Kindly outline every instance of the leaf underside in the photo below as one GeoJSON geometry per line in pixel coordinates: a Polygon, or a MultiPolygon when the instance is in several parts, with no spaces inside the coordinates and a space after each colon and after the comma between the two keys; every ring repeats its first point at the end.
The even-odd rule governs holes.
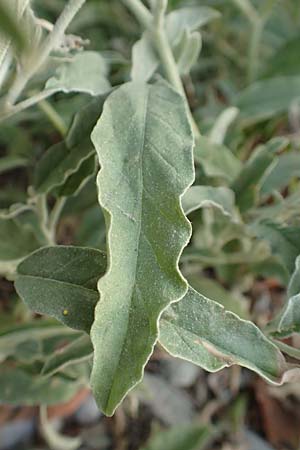
{"type": "Polygon", "coordinates": [[[141,83],[128,83],[111,95],[105,105],[102,116],[91,136],[98,154],[101,168],[98,178],[99,201],[107,218],[109,266],[107,273],[99,282],[100,301],[96,307],[95,320],[91,330],[91,336],[95,352],[91,382],[95,396],[101,408],[107,415],[111,415],[127,393],[141,380],[144,367],[151,354],[158,335],[158,319],[162,312],[169,304],[182,298],[187,290],[187,286],[178,269],[178,260],[190,237],[191,230],[180,203],[180,197],[193,181],[194,173],[192,157],[193,139],[183,99],[165,84],[148,85],[141,83]]]}

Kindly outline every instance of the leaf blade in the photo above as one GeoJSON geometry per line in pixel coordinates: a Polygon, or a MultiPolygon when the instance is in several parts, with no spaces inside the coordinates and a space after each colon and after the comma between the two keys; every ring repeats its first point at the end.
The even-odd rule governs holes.
{"type": "Polygon", "coordinates": [[[210,371],[216,371],[234,364],[238,364],[256,372],[272,383],[278,384],[282,382],[284,373],[287,368],[283,356],[273,343],[266,338],[263,334],[253,323],[241,319],[233,313],[226,311],[222,306],[198,293],[190,287],[188,292],[182,301],[169,307],[162,318],[160,324],[160,342],[167,351],[173,355],[193,362],[210,371]],[[180,337],[184,345],[178,340],[178,328],[183,334],[184,338],[180,337]],[[190,351],[186,353],[186,347],[190,347],[190,351]]]}
{"type": "Polygon", "coordinates": [[[90,332],[95,352],[91,381],[95,396],[106,414],[111,415],[129,390],[133,388],[141,379],[144,367],[153,350],[157,337],[157,322],[162,311],[172,301],[178,300],[185,294],[187,286],[178,269],[178,259],[190,236],[190,226],[182,211],[180,197],[193,181],[194,173],[192,158],[193,137],[187,117],[183,99],[165,84],[149,85],[138,83],[128,83],[113,94],[106,103],[103,114],[91,137],[98,153],[101,169],[98,177],[99,201],[109,222],[108,243],[110,264],[107,272],[98,285],[101,299],[96,308],[95,321],[90,332]],[[169,147],[174,153],[171,160],[168,156],[169,147]],[[160,220],[153,220],[157,215],[160,220]]]}
{"type": "Polygon", "coordinates": [[[28,256],[18,267],[18,274],[15,284],[17,292],[27,305],[36,312],[54,317],[72,328],[81,330],[88,331],[93,320],[95,306],[99,298],[95,285],[99,275],[104,273],[106,266],[106,256],[98,250],[74,247],[57,246],[59,247],[45,247],[28,256]]]}

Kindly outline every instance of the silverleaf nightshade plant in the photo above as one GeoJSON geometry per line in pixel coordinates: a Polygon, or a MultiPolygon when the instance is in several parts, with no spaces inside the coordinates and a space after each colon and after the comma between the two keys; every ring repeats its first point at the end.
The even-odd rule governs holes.
{"type": "MultiPolygon", "coordinates": [[[[170,355],[190,361],[211,372],[236,364],[255,371],[271,383],[279,385],[299,376],[298,366],[287,361],[283,353],[299,359],[298,350],[281,342],[281,338],[299,331],[299,281],[300,228],[294,216],[291,205],[299,211],[299,192],[273,205],[264,202],[273,192],[286,186],[292,177],[289,172],[283,187],[278,166],[294,153],[286,151],[291,143],[284,138],[275,138],[255,148],[249,159],[243,163],[223,144],[227,129],[241,107],[245,121],[253,102],[252,92],[259,90],[259,85],[254,85],[237,97],[233,108],[223,113],[208,136],[202,136],[189,106],[182,78],[187,76],[198,59],[201,48],[200,28],[221,15],[212,8],[197,6],[168,11],[166,0],[151,0],[147,6],[139,0],[123,0],[124,5],[137,21],[142,31],[141,37],[133,47],[131,77],[122,84],[111,86],[110,61],[98,52],[71,47],[75,38],[66,36],[66,29],[84,4],[85,0],[70,0],[55,24],[43,30],[45,23],[37,19],[29,1],[13,0],[18,13],[11,26],[2,30],[0,50],[0,76],[1,96],[0,127],[15,120],[32,106],[41,104],[62,137],[38,158],[27,199],[0,210],[0,273],[15,283],[16,292],[32,311],[49,317],[6,328],[0,334],[0,358],[4,365],[0,373],[0,400],[5,402],[47,405],[69,399],[83,385],[90,384],[100,409],[110,417],[124,398],[143,378],[144,369],[157,344],[163,347],[170,355]],[[262,330],[244,317],[234,301],[230,305],[217,296],[210,295],[201,285],[205,268],[214,268],[218,279],[239,277],[240,266],[255,275],[277,277],[283,285],[289,285],[287,306],[262,330]],[[74,210],[74,198],[87,199],[89,188],[98,193],[98,201],[90,211],[88,228],[79,230],[76,246],[57,245],[57,225],[68,209],[74,210]],[[86,100],[68,127],[51,104],[45,100],[59,93],[81,93],[86,100]],[[40,83],[39,76],[47,76],[43,90],[33,93],[28,86],[40,83]],[[57,351],[52,340],[65,342],[64,350],[57,351]],[[16,360],[16,369],[4,364],[10,357],[16,360]],[[11,387],[22,382],[24,389],[19,391],[11,387]]],[[[0,159],[0,169],[26,166],[27,161],[9,157],[0,159]]],[[[10,2],[2,0],[0,4],[11,19],[10,2]]]]}

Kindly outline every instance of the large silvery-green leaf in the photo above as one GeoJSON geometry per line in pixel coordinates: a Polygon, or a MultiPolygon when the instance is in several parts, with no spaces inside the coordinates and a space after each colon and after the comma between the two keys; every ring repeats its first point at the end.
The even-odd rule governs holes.
{"type": "Polygon", "coordinates": [[[281,383],[287,366],[282,355],[275,345],[265,337],[261,331],[252,323],[241,319],[236,315],[226,310],[219,304],[201,295],[190,287],[188,292],[184,298],[178,303],[170,306],[163,316],[160,322],[160,341],[167,351],[173,355],[190,361],[210,371],[215,371],[227,366],[238,364],[255,371],[273,383],[281,383]]]}
{"type": "Polygon", "coordinates": [[[193,181],[194,173],[192,157],[193,139],[184,101],[179,95],[165,84],[148,85],[141,83],[128,83],[111,95],[107,101],[101,118],[93,132],[92,139],[98,153],[101,169],[98,177],[99,201],[107,217],[109,265],[107,273],[99,282],[98,286],[101,299],[96,308],[95,319],[91,332],[95,353],[91,381],[95,397],[105,414],[111,415],[129,390],[141,380],[144,367],[152,352],[158,333],[158,319],[162,312],[169,304],[182,298],[187,290],[187,285],[178,269],[178,260],[190,236],[191,228],[183,213],[179,199],[193,181]]]}
{"type": "Polygon", "coordinates": [[[18,267],[15,285],[17,292],[24,301],[33,311],[54,317],[72,328],[89,332],[93,319],[95,306],[99,299],[99,295],[95,289],[99,276],[105,272],[106,266],[106,255],[98,250],[76,247],[56,246],[58,247],[45,247],[28,256],[18,267]]]}

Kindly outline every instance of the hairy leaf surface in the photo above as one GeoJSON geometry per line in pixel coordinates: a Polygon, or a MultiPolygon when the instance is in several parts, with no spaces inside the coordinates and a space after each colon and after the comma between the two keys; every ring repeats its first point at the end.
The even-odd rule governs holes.
{"type": "Polygon", "coordinates": [[[31,226],[22,224],[17,218],[7,219],[0,219],[0,261],[6,261],[17,260],[22,258],[26,256],[33,251],[40,247],[41,245],[31,226]]]}
{"type": "Polygon", "coordinates": [[[141,380],[144,367],[152,352],[158,333],[158,319],[163,310],[172,302],[181,299],[186,292],[187,286],[178,269],[178,260],[183,249],[189,240],[191,228],[183,213],[180,201],[181,196],[193,181],[194,175],[192,157],[193,139],[183,99],[165,84],[148,85],[140,83],[128,83],[111,95],[105,105],[102,116],[91,137],[98,152],[101,169],[98,179],[99,201],[107,217],[109,265],[107,273],[99,282],[100,301],[96,308],[95,321],[90,332],[95,350],[94,363],[91,380],[94,393],[102,410],[110,416],[128,391],[141,380]]]}
{"type": "Polygon", "coordinates": [[[46,361],[43,367],[42,372],[43,376],[51,376],[57,372],[63,370],[63,369],[72,365],[77,364],[88,359],[91,359],[93,352],[93,347],[89,337],[90,336],[84,335],[78,338],[72,342],[68,345],[54,352],[46,361]]]}
{"type": "Polygon", "coordinates": [[[241,118],[248,124],[257,122],[268,119],[288,111],[294,99],[299,98],[300,84],[300,75],[294,76],[281,76],[264,80],[258,81],[248,87],[238,95],[235,101],[236,106],[240,109],[241,118]]]}
{"type": "Polygon", "coordinates": [[[90,135],[102,111],[104,101],[104,97],[97,97],[76,114],[73,121],[65,141],[56,144],[49,148],[37,164],[34,181],[35,183],[35,188],[38,193],[47,193],[55,191],[62,195],[67,195],[74,194],[94,172],[93,156],[95,151],[90,139],[90,135]]]}
{"type": "Polygon", "coordinates": [[[226,310],[220,305],[214,301],[206,298],[190,287],[188,292],[184,298],[178,303],[170,306],[163,316],[160,323],[160,342],[172,355],[186,359],[210,371],[215,371],[227,366],[238,364],[253,370],[272,382],[277,383],[281,382],[281,378],[285,367],[285,361],[279,350],[263,334],[253,323],[241,319],[234,314],[226,310]]]}
{"type": "Polygon", "coordinates": [[[251,227],[251,231],[253,231],[257,237],[268,242],[272,250],[272,253],[276,255],[283,263],[288,271],[292,274],[294,270],[296,258],[300,253],[300,226],[284,226],[271,220],[264,220],[257,224],[253,224],[251,227]]]}
{"type": "MultiPolygon", "coordinates": [[[[187,32],[189,34],[220,16],[219,12],[212,8],[204,6],[192,7],[183,8],[170,12],[166,17],[166,32],[170,43],[172,47],[176,47],[182,39],[184,33],[187,32]]],[[[156,71],[160,63],[159,58],[153,46],[151,36],[149,32],[145,31],[140,40],[137,41],[133,47],[132,54],[132,67],[131,76],[133,81],[148,81],[156,71]]],[[[193,53],[197,55],[198,54],[197,49],[199,50],[199,38],[197,43],[193,53]]],[[[195,61],[195,56],[192,60],[195,61]]]]}
{"type": "Polygon", "coordinates": [[[60,377],[53,377],[49,383],[49,379],[34,375],[21,368],[5,368],[3,367],[0,373],[0,402],[18,405],[40,405],[44,404],[49,405],[53,405],[70,401],[83,384],[81,380],[75,381],[60,377]]]}
{"type": "Polygon", "coordinates": [[[57,246],[59,247],[46,247],[37,251],[26,258],[18,267],[18,274],[15,284],[16,290],[27,305],[35,312],[52,316],[74,329],[89,331],[94,315],[94,309],[99,297],[95,287],[100,274],[105,272],[106,266],[106,257],[104,253],[93,249],[74,247],[57,246]]]}
{"type": "Polygon", "coordinates": [[[209,177],[216,177],[231,181],[238,176],[242,167],[241,163],[235,155],[226,146],[214,143],[208,138],[202,135],[197,141],[194,153],[195,162],[202,165],[205,174],[209,177]]]}
{"type": "Polygon", "coordinates": [[[81,92],[96,96],[103,94],[109,91],[111,87],[107,77],[108,73],[108,68],[106,62],[98,52],[86,51],[85,52],[79,53],[69,62],[60,66],[57,70],[56,75],[48,80],[46,84],[46,89],[53,89],[67,93],[74,92],[81,92]]]}
{"type": "Polygon", "coordinates": [[[184,195],[182,199],[182,203],[185,213],[188,214],[198,209],[205,207],[215,207],[219,209],[226,215],[233,216],[235,211],[234,210],[234,195],[233,191],[225,187],[221,187],[217,188],[209,186],[192,186],[184,195]]]}

